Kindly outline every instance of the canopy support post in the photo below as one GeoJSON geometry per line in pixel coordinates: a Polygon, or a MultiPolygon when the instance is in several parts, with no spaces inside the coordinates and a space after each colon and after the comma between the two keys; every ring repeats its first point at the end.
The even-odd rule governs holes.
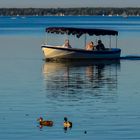
{"type": "Polygon", "coordinates": [[[84,44],[84,48],[86,48],[86,43],[87,37],[85,33],[85,39],[84,44]]]}
{"type": "Polygon", "coordinates": [[[69,40],[69,36],[67,32],[66,35],[66,39],[69,40]]]}
{"type": "Polygon", "coordinates": [[[118,38],[116,34],[116,49],[118,44],[117,45],[118,41],[118,38]]]}
{"type": "Polygon", "coordinates": [[[110,36],[110,41],[109,46],[111,50],[111,34],[110,36]]]}

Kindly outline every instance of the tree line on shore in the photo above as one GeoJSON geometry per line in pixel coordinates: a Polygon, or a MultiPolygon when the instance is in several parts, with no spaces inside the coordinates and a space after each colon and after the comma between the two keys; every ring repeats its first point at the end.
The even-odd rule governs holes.
{"type": "Polygon", "coordinates": [[[51,15],[60,16],[67,15],[65,16],[74,15],[72,16],[81,15],[81,16],[88,15],[131,15],[129,16],[134,15],[140,16],[140,8],[90,8],[86,7],[88,8],[0,8],[0,15],[3,16],[15,16],[19,15],[23,16],[36,15],[42,16],[51,15]]]}

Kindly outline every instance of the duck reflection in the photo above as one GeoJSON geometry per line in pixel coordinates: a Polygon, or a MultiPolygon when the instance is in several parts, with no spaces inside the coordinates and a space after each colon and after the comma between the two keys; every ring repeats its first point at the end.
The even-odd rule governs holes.
{"type": "MultiPolygon", "coordinates": [[[[86,93],[90,94],[89,93],[97,95],[96,93],[103,92],[111,89],[112,90],[116,90],[117,88],[117,70],[118,72],[120,66],[120,62],[115,60],[114,61],[108,60],[110,61],[103,61],[93,62],[95,61],[89,62],[71,62],[67,63],[53,62],[46,62],[43,66],[43,72],[46,88],[46,90],[51,92],[54,96],[60,96],[57,94],[61,93],[62,94],[67,92],[68,93],[72,93],[68,95],[73,97],[75,93],[81,93],[79,92],[86,93]]],[[[82,98],[81,96],[77,98],[82,98]]]]}

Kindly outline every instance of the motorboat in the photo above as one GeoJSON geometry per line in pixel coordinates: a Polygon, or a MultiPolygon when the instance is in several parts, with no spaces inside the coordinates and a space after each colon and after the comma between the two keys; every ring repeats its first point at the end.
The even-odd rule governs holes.
{"type": "MultiPolygon", "coordinates": [[[[98,49],[91,50],[87,50],[84,48],[80,48],[72,46],[73,47],[67,47],[69,48],[59,45],[52,45],[45,42],[45,43],[41,45],[42,50],[45,58],[45,60],[83,60],[89,60],[108,59],[120,59],[121,49],[119,48],[117,48],[117,38],[116,41],[116,46],[115,48],[109,47],[105,47],[105,49],[103,50],[96,50],[98,49]]],[[[105,29],[100,29],[82,28],[62,27],[49,27],[45,29],[48,35],[48,33],[54,34],[54,33],[58,34],[62,34],[73,35],[79,38],[83,35],[87,35],[92,36],[94,35],[99,36],[106,36],[104,35],[112,36],[116,36],[116,39],[118,35],[118,31],[105,29]]],[[[85,39],[85,43],[86,45],[86,41],[85,39]]],[[[111,40],[111,37],[110,38],[111,40]]]]}

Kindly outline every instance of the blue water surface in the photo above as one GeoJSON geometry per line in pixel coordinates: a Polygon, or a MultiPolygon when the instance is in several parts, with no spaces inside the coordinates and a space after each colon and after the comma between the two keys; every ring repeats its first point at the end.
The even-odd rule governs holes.
{"type": "MultiPolygon", "coordinates": [[[[63,26],[76,27],[113,29],[119,31],[118,42],[118,47],[121,48],[122,52],[121,56],[139,56],[140,54],[139,40],[140,32],[140,17],[131,17],[125,18],[120,16],[116,17],[98,16],[45,16],[47,17],[34,16],[20,17],[22,16],[13,17],[7,16],[9,17],[0,17],[0,90],[0,139],[5,140],[37,140],[39,139],[44,140],[48,139],[57,140],[61,139],[80,140],[89,140],[93,139],[100,140],[129,140],[140,139],[140,112],[139,108],[140,104],[140,85],[139,87],[140,80],[139,75],[140,63],[139,59],[122,59],[118,61],[98,61],[65,63],[51,62],[44,62],[40,46],[45,41],[45,28],[52,26],[63,26]],[[49,119],[54,121],[54,127],[42,127],[41,129],[37,120],[41,116],[45,119],[49,119]],[[71,121],[73,122],[73,128],[66,131],[63,128],[63,118],[66,116],[71,121]]],[[[48,42],[62,44],[66,36],[58,35],[53,36],[51,35],[47,37],[48,42]]],[[[84,41],[82,36],[80,39],[69,37],[72,46],[83,47],[84,41]]],[[[109,39],[108,37],[101,37],[106,46],[108,45],[109,39]]],[[[87,37],[87,40],[92,40],[96,41],[99,37],[94,36],[92,37],[87,37]]],[[[115,46],[114,38],[111,45],[115,46]]]]}

